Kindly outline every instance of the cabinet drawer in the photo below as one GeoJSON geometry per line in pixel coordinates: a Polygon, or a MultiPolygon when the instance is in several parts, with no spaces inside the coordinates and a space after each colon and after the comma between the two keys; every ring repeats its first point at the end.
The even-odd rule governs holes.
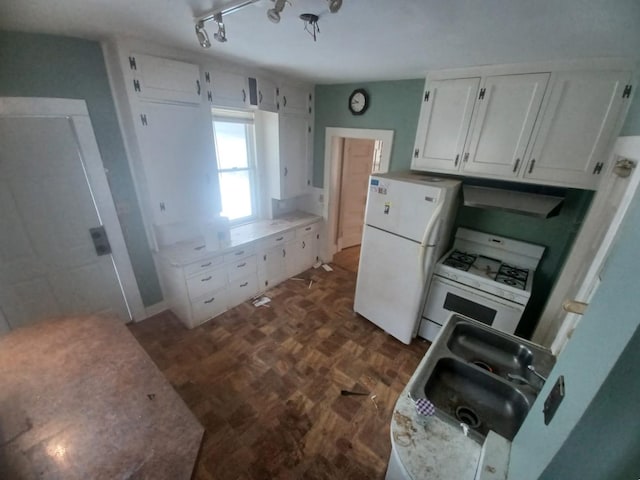
{"type": "Polygon", "coordinates": [[[254,296],[257,292],[258,288],[257,283],[257,277],[256,273],[252,273],[252,274],[229,283],[228,302],[229,309],[254,296]]]}
{"type": "Polygon", "coordinates": [[[190,277],[194,275],[200,274],[207,270],[222,264],[225,259],[221,256],[206,259],[186,265],[184,268],[185,277],[190,277]]]}
{"type": "Polygon", "coordinates": [[[248,245],[245,247],[239,248],[229,253],[225,254],[224,259],[224,263],[231,263],[244,258],[248,257],[254,253],[255,249],[253,245],[248,245]]]}
{"type": "Polygon", "coordinates": [[[237,261],[230,264],[226,266],[227,276],[230,283],[235,280],[246,276],[250,273],[255,273],[257,269],[256,255],[251,256],[237,261]]]}
{"type": "Polygon", "coordinates": [[[319,229],[319,223],[317,222],[306,226],[298,228],[296,232],[296,237],[298,238],[305,235],[317,232],[319,229]]]}
{"type": "Polygon", "coordinates": [[[187,279],[187,288],[191,299],[197,298],[205,294],[219,289],[226,286],[227,280],[224,268],[219,268],[217,269],[208,271],[187,279]]]}
{"type": "Polygon", "coordinates": [[[228,291],[226,287],[199,298],[191,302],[193,319],[192,323],[194,327],[226,311],[228,302],[228,291]]]}
{"type": "Polygon", "coordinates": [[[291,231],[284,232],[276,235],[271,236],[262,240],[260,243],[261,248],[267,249],[281,245],[291,240],[295,237],[295,231],[291,230],[291,231]]]}

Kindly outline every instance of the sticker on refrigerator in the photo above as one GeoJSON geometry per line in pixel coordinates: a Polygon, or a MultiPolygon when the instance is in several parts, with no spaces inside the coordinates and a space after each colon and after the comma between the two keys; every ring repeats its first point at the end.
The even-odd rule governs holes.
{"type": "Polygon", "coordinates": [[[379,184],[379,180],[377,179],[371,178],[370,183],[370,185],[375,186],[377,186],[379,184]]]}
{"type": "Polygon", "coordinates": [[[389,202],[385,202],[384,207],[384,214],[389,214],[391,203],[389,202]]]}

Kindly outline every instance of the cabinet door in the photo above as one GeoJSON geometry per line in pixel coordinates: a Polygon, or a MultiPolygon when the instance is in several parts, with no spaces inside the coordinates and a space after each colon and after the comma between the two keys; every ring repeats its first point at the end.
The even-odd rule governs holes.
{"type": "Polygon", "coordinates": [[[509,178],[516,177],[522,165],[527,146],[537,117],[549,77],[548,73],[494,76],[486,78],[479,91],[476,112],[473,117],[471,134],[463,158],[463,168],[465,173],[476,173],[509,178]]]}
{"type": "Polygon", "coordinates": [[[260,284],[259,286],[261,290],[267,289],[272,287],[283,281],[286,277],[284,246],[278,246],[265,251],[261,252],[259,256],[258,273],[260,284]]]}
{"type": "Polygon", "coordinates": [[[129,66],[133,74],[132,87],[134,91],[141,99],[170,101],[174,102],[200,104],[202,86],[200,79],[199,66],[189,63],[140,54],[132,54],[129,58],[129,66]]]}
{"type": "Polygon", "coordinates": [[[249,105],[249,89],[247,77],[239,74],[218,70],[213,68],[204,70],[204,81],[207,99],[212,106],[239,108],[247,108],[249,105]]]}
{"type": "Polygon", "coordinates": [[[631,77],[630,72],[610,71],[579,71],[554,74],[549,99],[542,115],[542,120],[529,155],[524,177],[529,179],[585,188],[596,188],[616,126],[628,98],[625,94],[625,87],[629,84],[631,77]]]}
{"type": "Polygon", "coordinates": [[[286,243],[283,249],[283,254],[285,269],[286,277],[289,278],[296,275],[303,270],[299,267],[300,263],[298,259],[299,257],[299,247],[298,249],[299,242],[295,239],[286,243]]]}
{"type": "Polygon", "coordinates": [[[306,193],[307,189],[307,170],[309,151],[309,137],[310,123],[308,118],[295,115],[280,114],[279,125],[280,146],[279,150],[280,156],[280,169],[281,199],[292,198],[306,193]]]}
{"type": "Polygon", "coordinates": [[[298,260],[299,264],[298,267],[301,272],[311,267],[315,262],[315,253],[314,249],[315,243],[314,239],[315,237],[315,233],[311,233],[303,236],[298,239],[298,260]]]}
{"type": "Polygon", "coordinates": [[[260,110],[273,112],[277,112],[277,103],[276,84],[270,80],[263,78],[257,78],[257,105],[260,110]]]}
{"type": "Polygon", "coordinates": [[[311,107],[312,99],[312,95],[307,89],[285,84],[278,89],[278,105],[280,113],[303,115],[311,115],[312,111],[311,107]]]}
{"type": "Polygon", "coordinates": [[[161,225],[193,219],[211,218],[215,208],[214,192],[215,188],[211,185],[213,158],[210,154],[207,143],[208,136],[205,130],[208,126],[201,108],[183,105],[141,102],[139,118],[136,119],[139,144],[150,205],[154,224],[161,225]]]}
{"type": "Polygon", "coordinates": [[[415,170],[438,170],[457,171],[460,167],[462,155],[470,124],[480,82],[480,77],[475,78],[451,79],[429,82],[423,96],[423,102],[416,137],[413,159],[411,168],[415,170]]]}

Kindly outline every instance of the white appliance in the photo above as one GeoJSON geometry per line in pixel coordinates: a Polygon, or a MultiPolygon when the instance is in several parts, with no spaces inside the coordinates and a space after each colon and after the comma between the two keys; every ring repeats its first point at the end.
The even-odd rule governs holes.
{"type": "Polygon", "coordinates": [[[447,247],[460,185],[458,181],[406,173],[371,175],[366,208],[363,234],[354,305],[354,310],[402,342],[409,344],[416,335],[420,319],[420,311],[426,294],[425,287],[428,283],[436,260],[447,247]]]}
{"type": "Polygon", "coordinates": [[[530,297],[534,274],[546,247],[544,247],[494,235],[459,227],[455,236],[453,248],[436,264],[422,318],[419,335],[428,340],[433,341],[444,324],[454,312],[474,319],[507,333],[514,333],[530,297]]]}

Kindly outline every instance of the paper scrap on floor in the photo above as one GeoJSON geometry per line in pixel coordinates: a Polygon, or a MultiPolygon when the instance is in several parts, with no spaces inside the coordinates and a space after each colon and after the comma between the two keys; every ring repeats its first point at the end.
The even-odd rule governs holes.
{"type": "Polygon", "coordinates": [[[333,271],[333,268],[327,264],[322,264],[322,267],[325,271],[329,272],[333,271]]]}
{"type": "Polygon", "coordinates": [[[316,262],[313,266],[314,269],[317,269],[322,266],[322,262],[318,261],[320,262],[316,262]]]}
{"type": "Polygon", "coordinates": [[[271,300],[270,298],[266,296],[263,296],[253,301],[253,305],[256,307],[264,306],[271,302],[271,300]]]}

